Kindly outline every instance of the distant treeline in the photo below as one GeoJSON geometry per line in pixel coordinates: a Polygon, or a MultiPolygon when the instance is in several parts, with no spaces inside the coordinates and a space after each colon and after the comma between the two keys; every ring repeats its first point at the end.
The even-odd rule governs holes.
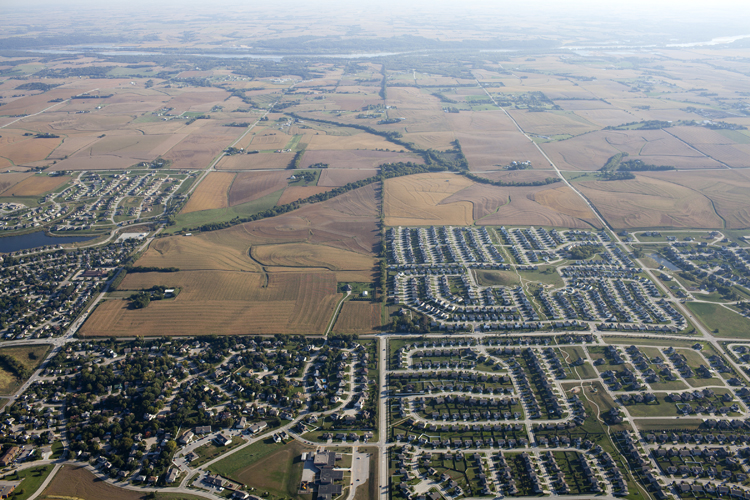
{"type": "Polygon", "coordinates": [[[475,182],[485,184],[501,187],[515,187],[538,186],[542,186],[562,181],[559,177],[548,177],[543,180],[523,182],[512,181],[508,182],[499,180],[492,180],[478,176],[469,172],[464,172],[463,175],[475,182]]]}
{"type": "Polygon", "coordinates": [[[132,273],[140,273],[157,272],[166,273],[179,272],[180,269],[176,267],[167,267],[167,268],[151,266],[131,266],[126,268],[127,272],[132,273]]]}
{"type": "Polygon", "coordinates": [[[31,91],[39,90],[45,92],[57,87],[62,84],[48,84],[40,82],[28,82],[22,84],[15,87],[15,90],[33,90],[31,91]]]}

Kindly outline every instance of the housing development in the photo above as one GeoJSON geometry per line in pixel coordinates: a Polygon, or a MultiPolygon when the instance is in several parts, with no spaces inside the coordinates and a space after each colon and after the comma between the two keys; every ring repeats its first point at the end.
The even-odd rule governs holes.
{"type": "Polygon", "coordinates": [[[0,16],[0,498],[14,500],[486,500],[542,498],[657,500],[750,500],[750,62],[745,5],[655,2],[461,2],[237,2],[63,3],[7,0],[0,16]]]}

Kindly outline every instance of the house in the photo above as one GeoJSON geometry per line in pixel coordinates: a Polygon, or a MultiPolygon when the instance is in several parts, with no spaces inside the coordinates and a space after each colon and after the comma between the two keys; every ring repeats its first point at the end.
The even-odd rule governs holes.
{"type": "Polygon", "coordinates": [[[205,426],[197,426],[195,429],[195,435],[201,435],[210,434],[211,432],[211,427],[212,426],[209,425],[205,426]]]}
{"type": "Polygon", "coordinates": [[[166,477],[166,483],[169,484],[174,483],[177,479],[179,474],[179,470],[175,468],[170,468],[166,477]]]}
{"type": "Polygon", "coordinates": [[[250,433],[255,434],[259,433],[267,428],[267,423],[264,421],[262,421],[251,425],[249,428],[250,433]]]}
{"type": "Polygon", "coordinates": [[[222,487],[224,482],[223,478],[221,476],[217,475],[213,476],[209,474],[205,477],[204,482],[209,485],[211,486],[218,487],[222,487]]]}
{"type": "Polygon", "coordinates": [[[183,446],[188,444],[193,440],[194,434],[191,430],[187,430],[181,434],[177,441],[179,445],[183,445],[183,446]]]}
{"type": "Polygon", "coordinates": [[[232,438],[223,434],[219,433],[213,438],[213,442],[218,446],[225,446],[231,443],[232,442],[232,438]]]}
{"type": "Polygon", "coordinates": [[[11,446],[0,458],[0,466],[5,467],[11,464],[20,452],[20,448],[16,446],[11,446]]]}
{"type": "Polygon", "coordinates": [[[17,486],[21,482],[17,481],[0,481],[0,498],[4,499],[9,498],[17,486]]]}

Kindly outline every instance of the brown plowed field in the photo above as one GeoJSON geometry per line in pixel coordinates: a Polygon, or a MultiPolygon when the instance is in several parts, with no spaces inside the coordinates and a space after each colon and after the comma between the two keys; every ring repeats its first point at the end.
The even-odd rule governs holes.
{"type": "Polygon", "coordinates": [[[127,300],[107,300],[97,308],[80,331],[82,336],[125,336],[136,332],[144,336],[173,335],[299,334],[320,334],[325,331],[340,295],[336,291],[336,274],[329,272],[270,273],[266,285],[264,275],[238,272],[193,271],[173,273],[140,273],[126,277],[123,286],[146,288],[157,285],[181,288],[179,295],[173,300],[152,301],[145,309],[128,309],[127,300]]]}
{"type": "Polygon", "coordinates": [[[639,228],[662,227],[693,228],[723,228],[723,221],[716,215],[709,199],[687,187],[645,176],[637,175],[635,180],[617,181],[589,181],[578,183],[578,188],[596,207],[609,224],[615,228],[639,228]]]}
{"type": "Polygon", "coordinates": [[[376,267],[376,261],[373,257],[341,249],[304,243],[292,243],[277,245],[259,245],[251,248],[251,254],[254,259],[265,266],[276,266],[292,268],[326,268],[332,271],[358,271],[362,270],[371,271],[376,267]]]}
{"type": "Polygon", "coordinates": [[[343,305],[333,329],[333,333],[362,334],[376,333],[381,325],[380,305],[368,302],[360,301],[346,301],[343,305]]]}
{"type": "Polygon", "coordinates": [[[2,192],[2,196],[37,196],[53,190],[61,186],[70,180],[70,176],[57,176],[53,177],[40,175],[38,176],[28,177],[14,186],[2,192]]]}
{"type": "Polygon", "coordinates": [[[182,209],[181,214],[205,210],[224,208],[229,207],[228,194],[236,175],[233,173],[227,173],[211,172],[201,182],[192,194],[189,200],[182,209]]]}
{"type": "Polygon", "coordinates": [[[367,170],[369,169],[352,170],[334,169],[325,169],[321,171],[320,177],[318,182],[318,186],[333,187],[340,187],[352,182],[354,182],[378,175],[378,169],[367,170]]]}
{"type": "Polygon", "coordinates": [[[229,191],[229,206],[233,206],[259,199],[281,189],[285,189],[288,185],[288,179],[292,173],[285,171],[275,171],[273,172],[248,172],[238,173],[229,191]]]}
{"type": "Polygon", "coordinates": [[[64,465],[55,475],[47,487],[38,498],[45,500],[59,499],[74,500],[99,500],[105,498],[109,500],[141,500],[145,496],[139,492],[116,487],[97,478],[90,472],[82,466],[64,465]]]}
{"type": "Polygon", "coordinates": [[[322,193],[332,190],[332,187],[308,186],[290,186],[285,189],[276,205],[282,205],[322,193]]]}
{"type": "Polygon", "coordinates": [[[294,153],[260,153],[258,154],[242,154],[227,156],[220,160],[216,167],[217,170],[249,170],[272,169],[286,169],[294,158],[294,153]]]}
{"type": "Polygon", "coordinates": [[[473,182],[465,177],[450,173],[426,173],[389,179],[384,182],[384,206],[385,224],[389,226],[434,225],[469,225],[473,223],[471,202],[461,200],[448,204],[442,202],[452,195],[474,184],[473,182]]]}

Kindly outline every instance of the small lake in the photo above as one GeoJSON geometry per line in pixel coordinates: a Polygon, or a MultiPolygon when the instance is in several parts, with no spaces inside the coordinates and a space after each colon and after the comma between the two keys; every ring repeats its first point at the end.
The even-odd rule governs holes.
{"type": "Polygon", "coordinates": [[[82,242],[91,240],[96,238],[91,236],[73,236],[57,237],[49,236],[42,231],[39,231],[31,233],[17,236],[0,237],[0,253],[8,253],[49,245],[56,245],[60,244],[82,242]]]}
{"type": "Polygon", "coordinates": [[[654,253],[649,255],[649,256],[659,264],[662,265],[668,269],[674,271],[680,271],[680,269],[671,262],[659,255],[659,254],[654,253]]]}

